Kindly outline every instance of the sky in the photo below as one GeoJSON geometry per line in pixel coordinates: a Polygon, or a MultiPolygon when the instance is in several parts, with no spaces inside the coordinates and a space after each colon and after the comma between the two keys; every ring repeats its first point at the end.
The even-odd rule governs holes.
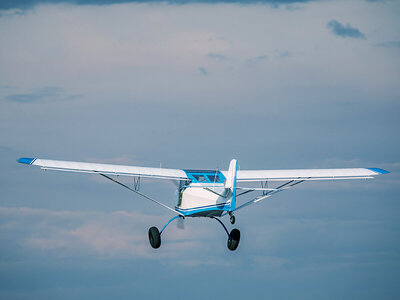
{"type": "MultiPolygon", "coordinates": [[[[0,8],[0,242],[0,299],[154,299],[217,297],[223,299],[398,299],[400,292],[400,141],[398,132],[400,128],[400,5],[398,1],[177,1],[125,1],[97,0],[53,1],[1,1],[0,8]],[[186,218],[183,231],[172,223],[163,234],[161,249],[153,250],[148,243],[147,231],[150,226],[162,227],[173,215],[168,211],[104,179],[92,175],[45,171],[16,163],[18,157],[27,157],[175,168],[227,169],[231,158],[237,158],[240,169],[272,169],[362,167],[378,167],[392,172],[372,180],[305,183],[237,212],[234,226],[224,217],[229,230],[235,227],[241,230],[241,242],[235,253],[227,250],[225,233],[217,222],[201,218],[186,218]]],[[[175,186],[170,182],[142,180],[141,191],[173,207],[175,186]]],[[[131,185],[133,179],[120,179],[131,185]]]]}

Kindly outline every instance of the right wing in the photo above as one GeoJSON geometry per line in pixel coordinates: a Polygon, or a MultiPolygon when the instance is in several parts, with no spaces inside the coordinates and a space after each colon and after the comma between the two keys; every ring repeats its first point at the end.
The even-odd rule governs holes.
{"type": "Polygon", "coordinates": [[[377,168],[343,168],[341,169],[304,169],[282,170],[245,170],[237,171],[237,182],[261,182],[261,188],[251,187],[237,187],[237,189],[244,191],[236,195],[239,196],[254,191],[262,191],[262,195],[259,196],[236,207],[237,210],[270,197],[275,194],[295,186],[305,181],[314,180],[327,180],[350,179],[367,179],[374,178],[373,176],[389,173],[390,172],[377,168]],[[278,181],[285,182],[272,189],[269,187],[268,182],[280,182],[278,181]]]}
{"type": "Polygon", "coordinates": [[[133,176],[153,178],[163,179],[184,180],[188,179],[186,173],[182,170],[177,169],[157,168],[144,167],[120,165],[94,163],[52,160],[33,158],[21,158],[17,160],[20,163],[42,167],[40,168],[46,170],[68,171],[72,172],[91,173],[124,176],[133,176]]]}
{"type": "Polygon", "coordinates": [[[274,181],[297,180],[322,180],[345,179],[361,179],[372,178],[377,175],[389,173],[390,172],[377,168],[340,168],[336,169],[304,169],[282,170],[237,170],[237,181],[240,182],[263,181],[274,181]]]}

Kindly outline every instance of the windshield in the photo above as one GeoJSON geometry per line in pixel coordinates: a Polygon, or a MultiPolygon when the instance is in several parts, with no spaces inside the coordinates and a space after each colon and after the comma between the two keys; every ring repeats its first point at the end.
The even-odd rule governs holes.
{"type": "Polygon", "coordinates": [[[207,178],[202,174],[192,174],[193,177],[199,182],[207,182],[207,178]]]}
{"type": "Polygon", "coordinates": [[[207,178],[208,177],[210,182],[214,182],[219,183],[221,182],[220,177],[219,178],[218,174],[207,174],[207,178]]]}

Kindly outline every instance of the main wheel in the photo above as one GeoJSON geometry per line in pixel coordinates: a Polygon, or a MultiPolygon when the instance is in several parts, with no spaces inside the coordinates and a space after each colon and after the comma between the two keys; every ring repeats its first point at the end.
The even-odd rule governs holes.
{"type": "Polygon", "coordinates": [[[228,239],[227,246],[229,250],[233,251],[237,249],[240,239],[240,231],[237,229],[233,229],[230,233],[228,239]]]}
{"type": "Polygon", "coordinates": [[[161,237],[158,228],[153,226],[153,227],[150,228],[148,232],[149,240],[152,247],[156,249],[160,247],[161,243],[161,237]]]}

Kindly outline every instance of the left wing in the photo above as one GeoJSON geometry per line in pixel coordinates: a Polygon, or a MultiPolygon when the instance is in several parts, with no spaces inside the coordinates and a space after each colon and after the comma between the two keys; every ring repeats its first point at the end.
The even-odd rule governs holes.
{"type": "Polygon", "coordinates": [[[130,176],[135,176],[152,178],[165,179],[184,180],[189,179],[183,170],[162,168],[156,168],[144,167],[121,165],[80,162],[53,160],[34,158],[21,158],[17,160],[20,163],[31,165],[38,166],[45,170],[50,170],[65,171],[87,173],[101,173],[107,175],[130,176]]]}
{"type": "Polygon", "coordinates": [[[131,166],[122,165],[104,164],[80,162],[52,160],[33,158],[21,158],[17,160],[20,163],[31,165],[38,166],[45,170],[51,170],[98,174],[118,184],[143,197],[158,204],[159,205],[182,216],[184,215],[173,208],[172,208],[138,191],[137,186],[133,189],[123,183],[116,180],[107,175],[126,176],[130,176],[143,177],[163,179],[182,180],[187,180],[188,178],[184,170],[160,168],[154,168],[131,166]]]}

